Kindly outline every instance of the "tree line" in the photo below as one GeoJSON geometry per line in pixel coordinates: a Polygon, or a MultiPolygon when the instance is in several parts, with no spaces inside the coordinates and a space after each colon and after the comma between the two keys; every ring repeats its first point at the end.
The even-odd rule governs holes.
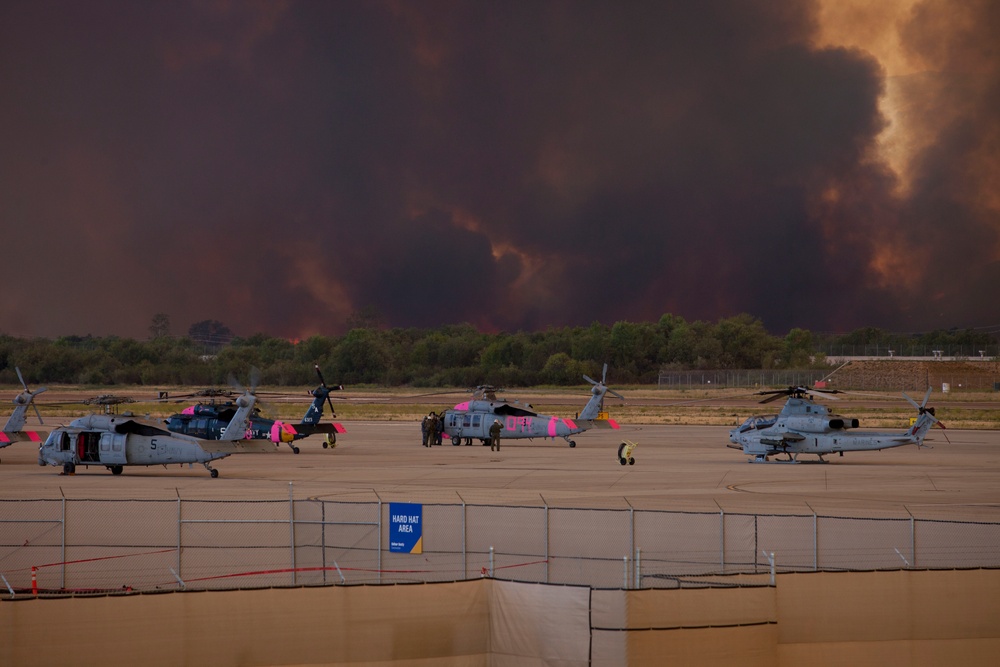
{"type": "Polygon", "coordinates": [[[234,336],[218,322],[211,321],[210,336],[169,336],[162,321],[151,326],[148,341],[117,337],[65,336],[53,340],[0,335],[0,383],[17,384],[14,367],[20,367],[31,384],[56,383],[95,385],[169,385],[206,386],[225,385],[231,374],[246,382],[251,367],[259,367],[263,385],[299,386],[317,383],[313,365],[318,363],[329,383],[424,387],[473,386],[484,383],[507,386],[581,385],[583,373],[598,379],[603,363],[608,363],[611,384],[655,384],[660,370],[723,369],[798,369],[825,366],[825,354],[817,351],[832,345],[877,344],[885,345],[994,346],[998,343],[993,334],[975,330],[934,332],[918,335],[893,333],[869,327],[843,335],[819,334],[795,328],[782,337],[768,333],[759,319],[743,314],[713,322],[687,320],[667,313],[655,322],[594,323],[585,327],[550,328],[543,331],[484,333],[468,324],[448,325],[434,329],[355,327],[342,336],[313,336],[299,342],[258,334],[247,337],[234,336]],[[227,335],[221,343],[216,335],[222,329],[227,335]]]}

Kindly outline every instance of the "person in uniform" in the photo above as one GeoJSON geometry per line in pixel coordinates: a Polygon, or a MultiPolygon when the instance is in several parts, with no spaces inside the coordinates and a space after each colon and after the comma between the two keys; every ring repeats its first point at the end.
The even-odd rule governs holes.
{"type": "Polygon", "coordinates": [[[438,445],[442,445],[443,441],[444,423],[444,411],[440,414],[436,415],[436,419],[435,432],[436,436],[435,443],[438,445]]]}
{"type": "Polygon", "coordinates": [[[438,444],[437,437],[439,422],[439,418],[437,414],[433,412],[431,412],[428,417],[428,425],[427,429],[428,433],[428,446],[432,446],[438,444]]]}
{"type": "Polygon", "coordinates": [[[429,428],[430,416],[425,416],[422,420],[421,424],[422,438],[422,445],[428,448],[429,428]]]}
{"type": "Polygon", "coordinates": [[[499,420],[495,420],[489,429],[490,439],[491,451],[500,451],[500,433],[503,428],[503,426],[499,420]]]}

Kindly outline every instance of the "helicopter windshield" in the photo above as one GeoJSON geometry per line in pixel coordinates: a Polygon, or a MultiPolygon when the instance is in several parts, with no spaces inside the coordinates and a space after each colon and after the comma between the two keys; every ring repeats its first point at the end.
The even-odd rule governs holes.
{"type": "Polygon", "coordinates": [[[759,415],[750,417],[744,421],[739,428],[739,432],[744,432],[754,430],[764,429],[774,425],[778,417],[777,413],[772,415],[759,415]]]}

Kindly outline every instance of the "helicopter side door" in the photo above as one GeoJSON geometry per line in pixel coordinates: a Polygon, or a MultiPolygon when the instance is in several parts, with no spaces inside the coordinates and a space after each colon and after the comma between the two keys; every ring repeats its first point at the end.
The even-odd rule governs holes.
{"type": "Polygon", "coordinates": [[[127,463],[126,456],[126,441],[127,435],[109,432],[101,433],[100,444],[100,463],[110,465],[123,465],[127,463]]]}

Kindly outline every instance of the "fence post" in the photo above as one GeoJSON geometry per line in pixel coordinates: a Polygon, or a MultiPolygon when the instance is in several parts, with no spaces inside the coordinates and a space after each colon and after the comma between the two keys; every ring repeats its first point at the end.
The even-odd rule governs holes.
{"type": "Polygon", "coordinates": [[[544,511],[545,547],[545,554],[544,552],[545,562],[544,566],[545,570],[545,583],[549,583],[549,564],[550,542],[549,519],[549,508],[543,496],[539,495],[543,499],[544,511]]]}
{"type": "Polygon", "coordinates": [[[61,577],[61,588],[66,589],[66,564],[67,560],[66,549],[66,521],[67,499],[60,485],[62,515],[61,516],[61,558],[62,564],[60,565],[61,577]]]}
{"type": "Polygon", "coordinates": [[[769,552],[763,551],[764,555],[768,558],[770,566],[770,585],[774,587],[776,583],[775,572],[775,563],[774,552],[769,552]]]}
{"type": "Polygon", "coordinates": [[[377,544],[378,548],[377,559],[377,582],[381,584],[382,574],[382,502],[380,496],[372,489],[378,499],[378,537],[377,544]]]}
{"type": "Polygon", "coordinates": [[[295,543],[294,503],[293,482],[289,481],[289,518],[290,540],[290,549],[291,583],[294,587],[296,583],[296,566],[295,543]]]}
{"type": "Polygon", "coordinates": [[[718,502],[713,499],[713,500],[720,509],[720,559],[721,571],[725,573],[725,524],[724,511],[718,503],[718,502]]]}
{"type": "Polygon", "coordinates": [[[807,507],[809,508],[813,515],[813,540],[814,562],[814,571],[818,571],[818,526],[817,515],[814,509],[806,502],[807,507]]]}
{"type": "Polygon", "coordinates": [[[462,519],[461,523],[462,539],[462,551],[463,573],[462,578],[463,580],[468,578],[467,556],[467,512],[466,503],[461,495],[456,490],[456,494],[460,499],[462,503],[462,519]]]}
{"type": "MultiPolygon", "coordinates": [[[[327,569],[325,564],[326,552],[326,545],[325,543],[326,531],[325,508],[326,502],[322,500],[319,500],[321,509],[321,562],[323,577],[323,584],[327,583],[327,569]]],[[[342,572],[339,571],[339,564],[337,567],[341,577],[341,583],[345,582],[342,572]]]]}
{"type": "Polygon", "coordinates": [[[628,560],[628,556],[623,556],[623,589],[628,591],[629,587],[629,575],[628,560]]]}
{"type": "Polygon", "coordinates": [[[181,568],[182,552],[182,499],[176,486],[175,489],[175,493],[177,496],[177,541],[176,564],[176,570],[175,577],[180,581],[182,572],[181,568]]]}
{"type": "Polygon", "coordinates": [[[636,551],[635,538],[635,531],[634,508],[628,500],[629,499],[625,498],[626,503],[629,505],[630,519],[630,548],[629,553],[633,555],[636,551]]]}
{"type": "Polygon", "coordinates": [[[917,567],[916,547],[915,524],[915,518],[906,506],[904,504],[904,508],[910,516],[911,538],[911,560],[913,567],[917,567]]]}
{"type": "Polygon", "coordinates": [[[635,549],[634,572],[635,579],[634,586],[635,589],[641,589],[641,549],[637,546],[635,549]]]}

